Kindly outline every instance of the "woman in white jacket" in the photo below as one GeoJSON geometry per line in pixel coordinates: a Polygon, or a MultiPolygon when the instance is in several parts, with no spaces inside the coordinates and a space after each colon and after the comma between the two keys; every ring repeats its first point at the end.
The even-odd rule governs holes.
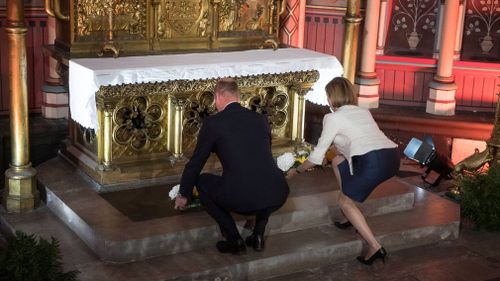
{"type": "Polygon", "coordinates": [[[288,177],[304,172],[316,165],[321,165],[325,156],[326,151],[333,145],[337,155],[332,161],[332,165],[341,190],[339,197],[339,204],[342,211],[347,220],[343,223],[335,222],[336,226],[343,229],[353,225],[368,244],[369,248],[365,256],[356,257],[361,263],[369,265],[378,259],[385,261],[386,251],[375,238],[363,215],[354,201],[364,202],[374,189],[384,181],[394,176],[399,169],[400,159],[399,152],[396,144],[387,138],[379,128],[369,110],[356,106],[356,98],[352,88],[352,84],[345,78],[337,77],[328,83],[325,89],[332,113],[326,114],[323,120],[323,129],[317,145],[306,161],[295,169],[291,169],[288,173],[288,177]]]}

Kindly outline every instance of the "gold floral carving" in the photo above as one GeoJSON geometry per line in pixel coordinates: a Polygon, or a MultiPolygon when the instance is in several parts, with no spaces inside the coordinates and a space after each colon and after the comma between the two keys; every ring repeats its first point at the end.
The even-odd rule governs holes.
{"type": "Polygon", "coordinates": [[[124,160],[147,154],[162,153],[166,153],[166,144],[165,131],[167,127],[166,109],[166,95],[152,96],[144,96],[134,95],[129,97],[125,96],[107,100],[97,99],[97,103],[99,110],[112,112],[112,154],[114,160],[124,160]]]}
{"type": "Polygon", "coordinates": [[[158,140],[163,134],[163,130],[161,123],[164,113],[161,105],[156,103],[152,103],[148,97],[135,97],[129,104],[123,105],[114,111],[113,118],[114,125],[116,125],[113,134],[113,139],[116,144],[128,146],[135,150],[140,150],[148,148],[151,141],[158,140]]]}
{"type": "MultiPolygon", "coordinates": [[[[218,79],[213,79],[187,80],[172,80],[164,82],[141,83],[131,84],[124,84],[108,86],[102,86],[96,94],[96,100],[99,107],[99,102],[103,103],[104,99],[148,95],[166,95],[170,94],[177,95],[184,93],[209,91],[213,90],[218,79]]],[[[234,77],[237,81],[238,85],[241,89],[273,86],[311,84],[315,83],[319,78],[319,73],[315,70],[305,71],[289,72],[277,74],[266,74],[243,76],[234,77]]]]}
{"type": "Polygon", "coordinates": [[[147,0],[133,0],[123,1],[113,0],[109,1],[91,0],[74,0],[74,6],[76,13],[74,30],[78,40],[85,41],[95,40],[97,38],[103,40],[103,33],[111,29],[123,39],[146,38],[146,19],[147,0]],[[108,16],[107,7],[113,6],[114,23],[112,27],[108,27],[108,16]]]}
{"type": "Polygon", "coordinates": [[[206,36],[209,25],[207,0],[161,0],[159,8],[158,28],[157,33],[160,38],[171,38],[173,35],[172,31],[176,33],[177,36],[206,36]]]}
{"type": "Polygon", "coordinates": [[[71,6],[68,27],[63,27],[73,30],[62,35],[61,42],[68,45],[71,57],[84,57],[101,56],[110,51],[114,56],[125,55],[157,54],[169,52],[188,52],[204,50],[210,51],[223,50],[240,50],[262,48],[277,48],[278,44],[279,22],[279,16],[284,0],[111,0],[107,1],[89,0],[73,0],[71,6]]]}
{"type": "MultiPolygon", "coordinates": [[[[168,113],[169,98],[175,107],[179,107],[182,113],[182,151],[188,151],[194,148],[199,130],[204,119],[216,112],[213,92],[217,79],[207,79],[203,80],[174,80],[164,82],[102,86],[96,94],[96,103],[99,112],[112,112],[112,159],[116,161],[137,160],[136,158],[150,158],[155,154],[168,154],[168,144],[169,124],[173,124],[169,118],[174,115],[168,113]]],[[[276,74],[270,74],[236,77],[239,86],[241,90],[241,104],[248,109],[267,115],[274,136],[286,138],[290,138],[290,124],[293,113],[290,105],[295,94],[304,95],[310,87],[319,77],[319,73],[315,71],[305,71],[276,74]]]]}
{"type": "Polygon", "coordinates": [[[272,17],[277,16],[274,12],[273,6],[276,5],[276,1],[270,0],[222,0],[220,4],[219,19],[219,25],[218,27],[220,32],[243,31],[266,31],[266,28],[273,23],[269,21],[270,16],[272,17]]]}

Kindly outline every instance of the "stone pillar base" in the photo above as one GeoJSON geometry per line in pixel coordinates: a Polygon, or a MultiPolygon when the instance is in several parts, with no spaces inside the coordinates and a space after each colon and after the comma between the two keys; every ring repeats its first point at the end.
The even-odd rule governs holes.
{"type": "Polygon", "coordinates": [[[43,98],[43,103],[41,107],[43,117],[49,119],[53,119],[68,118],[68,113],[69,109],[68,104],[68,94],[65,88],[61,86],[52,86],[47,84],[43,86],[43,92],[42,90],[43,98]]]}
{"type": "Polygon", "coordinates": [[[457,87],[455,83],[443,83],[435,81],[432,81],[429,86],[430,86],[429,98],[426,105],[426,112],[432,114],[439,115],[443,115],[450,116],[455,114],[456,103],[455,98],[455,93],[457,87]]]}
{"type": "Polygon", "coordinates": [[[35,169],[31,167],[31,163],[22,167],[12,167],[5,172],[6,189],[5,200],[5,205],[8,212],[15,213],[24,213],[33,210],[38,203],[38,194],[36,176],[37,173],[35,169]]]}
{"type": "Polygon", "coordinates": [[[380,81],[377,77],[373,78],[365,78],[357,77],[355,86],[358,97],[358,106],[365,108],[379,108],[379,89],[380,81]]]}

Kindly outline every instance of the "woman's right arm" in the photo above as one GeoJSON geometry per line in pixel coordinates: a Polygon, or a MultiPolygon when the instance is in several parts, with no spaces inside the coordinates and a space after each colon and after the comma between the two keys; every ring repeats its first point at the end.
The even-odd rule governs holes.
{"type": "Polygon", "coordinates": [[[330,147],[339,129],[337,125],[336,118],[334,118],[333,114],[326,114],[323,120],[323,127],[321,135],[316,146],[313,151],[305,162],[296,168],[290,170],[287,174],[288,178],[292,177],[296,174],[304,172],[316,165],[322,165],[323,160],[326,152],[330,147]]]}
{"type": "Polygon", "coordinates": [[[326,114],[323,120],[323,127],[321,135],[316,146],[311,154],[309,155],[308,160],[316,165],[321,165],[325,156],[326,151],[329,149],[333,141],[339,130],[339,124],[338,118],[335,118],[335,114],[326,114]]]}

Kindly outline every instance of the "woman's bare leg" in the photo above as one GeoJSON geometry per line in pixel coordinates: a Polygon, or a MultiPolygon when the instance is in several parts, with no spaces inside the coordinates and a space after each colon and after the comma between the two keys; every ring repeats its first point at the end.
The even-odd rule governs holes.
{"type": "MultiPolygon", "coordinates": [[[[358,232],[369,245],[369,249],[365,257],[365,259],[370,257],[377,251],[382,247],[375,238],[372,232],[367,223],[365,218],[353,200],[348,197],[341,192],[339,194],[339,204],[341,208],[343,214],[346,218],[355,227],[358,232]]],[[[338,166],[345,158],[341,156],[337,156],[332,160],[332,164],[333,170],[338,182],[339,186],[342,192],[342,186],[340,174],[338,166]]]]}
{"type": "Polygon", "coordinates": [[[381,246],[374,236],[363,215],[352,199],[341,193],[339,199],[339,203],[341,208],[343,212],[346,217],[356,229],[358,232],[369,245],[369,249],[365,257],[365,259],[370,257],[377,251],[381,248],[381,246]]]}
{"type": "MultiPolygon", "coordinates": [[[[338,167],[338,165],[344,161],[346,159],[342,156],[337,156],[333,159],[332,160],[332,165],[333,171],[338,183],[340,189],[342,192],[342,183],[339,170],[338,167]]],[[[339,223],[346,223],[348,220],[343,212],[342,210],[342,212],[344,219],[339,223]]],[[[340,196],[343,194],[340,191],[338,200],[340,201],[340,196]]]]}
{"type": "Polygon", "coordinates": [[[344,161],[346,159],[342,156],[336,156],[336,157],[332,159],[332,165],[333,171],[339,185],[339,188],[342,189],[342,186],[341,179],[338,167],[338,165],[344,161]]]}

